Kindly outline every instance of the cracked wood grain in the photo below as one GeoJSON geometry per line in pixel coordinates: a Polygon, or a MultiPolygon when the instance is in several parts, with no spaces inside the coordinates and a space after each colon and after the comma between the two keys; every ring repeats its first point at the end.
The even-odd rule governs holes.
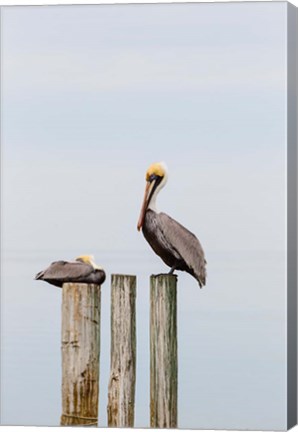
{"type": "Polygon", "coordinates": [[[98,411],[99,385],[100,330],[101,287],[99,285],[79,283],[64,283],[62,290],[62,341],[61,345],[62,359],[62,413],[60,421],[61,425],[97,425],[98,411]]]}
{"type": "Polygon", "coordinates": [[[109,427],[134,427],[134,421],[135,390],[136,374],[136,276],[120,275],[113,274],[111,282],[111,357],[110,376],[108,390],[108,404],[107,408],[108,424],[109,427]]]}
{"type": "Polygon", "coordinates": [[[152,275],[150,279],[150,426],[153,428],[177,428],[177,402],[178,380],[177,338],[177,276],[170,274],[162,274],[157,276],[152,275]]]}

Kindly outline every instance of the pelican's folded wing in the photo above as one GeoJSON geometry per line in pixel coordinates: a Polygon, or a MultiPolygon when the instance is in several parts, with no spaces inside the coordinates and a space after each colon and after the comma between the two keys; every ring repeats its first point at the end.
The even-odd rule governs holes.
{"type": "Polygon", "coordinates": [[[201,286],[206,284],[206,262],[203,249],[199,241],[196,236],[183,226],[165,213],[159,213],[160,228],[161,228],[168,242],[171,243],[172,248],[176,250],[183,258],[186,263],[193,271],[201,286]]]}
{"type": "Polygon", "coordinates": [[[79,280],[88,276],[93,270],[92,266],[88,264],[79,262],[56,261],[51,264],[47,269],[41,272],[36,275],[36,279],[51,280],[55,280],[63,282],[68,282],[79,280]]]}

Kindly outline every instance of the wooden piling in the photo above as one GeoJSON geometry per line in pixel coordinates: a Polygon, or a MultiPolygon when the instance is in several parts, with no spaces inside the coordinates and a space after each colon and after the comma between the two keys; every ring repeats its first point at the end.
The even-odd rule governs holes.
{"type": "Polygon", "coordinates": [[[157,276],[152,275],[150,279],[150,424],[151,428],[177,428],[177,401],[178,379],[177,374],[178,370],[177,347],[177,276],[170,274],[162,274],[157,276]]]}
{"type": "Polygon", "coordinates": [[[136,373],[136,310],[135,306],[136,300],[136,276],[120,275],[113,274],[111,281],[111,363],[109,384],[108,391],[108,404],[107,408],[108,424],[109,427],[134,427],[134,422],[135,389],[136,373]]]}
{"type": "Polygon", "coordinates": [[[99,377],[100,333],[100,321],[101,289],[100,285],[80,283],[64,283],[62,290],[62,402],[62,406],[61,425],[97,425],[98,419],[99,377]]]}

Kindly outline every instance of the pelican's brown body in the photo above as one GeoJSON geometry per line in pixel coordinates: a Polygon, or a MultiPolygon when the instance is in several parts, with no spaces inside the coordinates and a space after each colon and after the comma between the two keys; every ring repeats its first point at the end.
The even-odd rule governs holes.
{"type": "Polygon", "coordinates": [[[101,285],[105,280],[106,275],[103,269],[95,264],[91,256],[82,256],[73,261],[56,261],[50,264],[48,268],[38,273],[35,277],[36,280],[42,280],[59,287],[62,287],[64,283],[84,283],[101,285]]]}
{"type": "Polygon", "coordinates": [[[186,271],[198,281],[200,288],[206,284],[206,262],[203,249],[199,241],[196,236],[179,223],[166,214],[157,212],[155,202],[157,194],[167,181],[167,171],[164,163],[158,163],[150,166],[147,172],[146,177],[147,182],[144,199],[138,225],[138,230],[142,229],[144,236],[156,254],[171,268],[170,273],[176,270],[186,271]]]}
{"type": "Polygon", "coordinates": [[[206,282],[206,277],[204,253],[201,245],[196,236],[165,213],[157,213],[149,209],[147,209],[142,230],[144,236],[154,251],[171,269],[185,271],[197,279],[201,288],[206,282]]]}

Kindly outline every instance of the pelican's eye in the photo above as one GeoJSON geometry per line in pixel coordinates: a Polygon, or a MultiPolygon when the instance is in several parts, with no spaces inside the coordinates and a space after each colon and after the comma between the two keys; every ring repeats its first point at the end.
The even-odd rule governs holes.
{"type": "Polygon", "coordinates": [[[148,181],[151,183],[152,181],[157,180],[163,178],[160,176],[155,174],[151,174],[149,177],[148,181]]]}

